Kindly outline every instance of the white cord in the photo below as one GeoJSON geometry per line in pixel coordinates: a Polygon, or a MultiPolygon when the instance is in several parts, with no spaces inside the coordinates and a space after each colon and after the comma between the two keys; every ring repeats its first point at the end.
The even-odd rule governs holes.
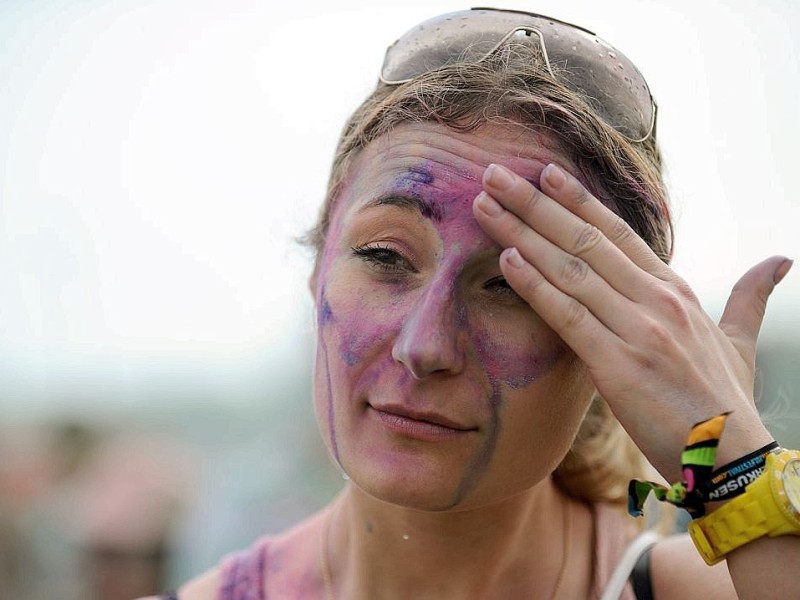
{"type": "Polygon", "coordinates": [[[626,550],[610,578],[600,600],[618,600],[620,597],[634,567],[640,556],[649,548],[662,538],[660,535],[651,530],[646,530],[636,537],[626,550]]]}

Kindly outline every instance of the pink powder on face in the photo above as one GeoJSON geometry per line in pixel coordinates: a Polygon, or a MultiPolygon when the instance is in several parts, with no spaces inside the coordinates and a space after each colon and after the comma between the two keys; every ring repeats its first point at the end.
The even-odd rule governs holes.
{"type": "MultiPolygon", "coordinates": [[[[410,379],[409,365],[399,366],[391,354],[392,346],[403,345],[401,354],[413,362],[416,348],[423,348],[432,343],[429,336],[441,336],[434,343],[449,344],[464,354],[466,365],[477,364],[485,379],[486,401],[489,417],[484,426],[483,442],[467,466],[452,502],[454,507],[477,485],[491,461],[501,432],[500,413],[503,407],[503,388],[523,389],[552,369],[565,352],[563,344],[554,342],[550,335],[532,332],[522,344],[518,337],[508,340],[485,328],[486,318],[475,319],[460,287],[462,273],[476,254],[499,250],[474,219],[471,206],[475,197],[482,189],[477,176],[445,170],[438,162],[409,167],[392,181],[385,196],[412,196],[419,200],[420,212],[435,229],[441,243],[437,256],[437,266],[424,288],[412,297],[399,279],[393,294],[397,299],[384,306],[372,306],[364,298],[348,298],[346,303],[332,307],[325,293],[329,268],[343,230],[341,214],[348,208],[341,205],[332,224],[320,270],[320,292],[317,301],[320,346],[328,379],[327,417],[328,431],[335,456],[339,461],[335,419],[336,405],[331,384],[331,368],[338,369],[347,378],[347,371],[352,371],[360,386],[369,389],[380,382],[386,374],[402,368],[404,379],[410,379]],[[334,347],[325,342],[326,335],[334,347]],[[335,346],[336,355],[329,355],[335,346]]],[[[380,285],[393,285],[385,280],[380,285]]]]}
{"type": "MultiPolygon", "coordinates": [[[[566,347],[562,344],[547,344],[551,347],[544,348],[538,353],[532,353],[526,348],[515,348],[507,344],[503,344],[484,332],[476,334],[475,343],[476,352],[485,368],[496,380],[512,389],[522,389],[530,385],[545,373],[551,370],[566,352],[566,347]]],[[[536,346],[536,341],[531,333],[531,346],[536,346]]]]}
{"type": "MultiPolygon", "coordinates": [[[[486,331],[482,331],[470,326],[468,318],[469,310],[457,297],[456,278],[473,251],[496,247],[473,218],[471,210],[472,201],[482,188],[474,177],[462,177],[442,189],[440,182],[455,179],[451,173],[442,174],[440,165],[430,164],[412,169],[396,178],[394,187],[400,192],[410,193],[424,200],[426,205],[431,206],[430,217],[443,243],[443,253],[440,264],[446,272],[432,282],[429,294],[451,299],[453,316],[459,330],[465,332],[472,342],[471,346],[490,377],[514,389],[526,387],[551,368],[564,352],[564,347],[560,344],[556,347],[538,347],[532,333],[529,347],[516,348],[486,331]]],[[[431,328],[437,327],[441,315],[434,310],[415,318],[429,319],[431,328]]],[[[538,180],[528,179],[538,187],[538,180]]]]}

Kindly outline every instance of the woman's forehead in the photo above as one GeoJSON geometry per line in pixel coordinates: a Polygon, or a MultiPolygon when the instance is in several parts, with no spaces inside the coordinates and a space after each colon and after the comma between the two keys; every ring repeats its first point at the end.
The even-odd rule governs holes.
{"type": "Polygon", "coordinates": [[[387,193],[396,188],[422,187],[432,190],[456,187],[480,189],[484,169],[491,163],[502,163],[537,185],[542,169],[550,162],[556,162],[570,169],[570,161],[555,149],[555,145],[546,135],[526,130],[520,126],[487,124],[472,132],[458,132],[439,124],[423,122],[403,124],[368,144],[361,152],[351,167],[343,191],[345,196],[362,197],[366,193],[387,193]]]}
{"type": "Polygon", "coordinates": [[[369,143],[356,161],[355,167],[376,166],[391,161],[393,167],[395,163],[405,163],[411,166],[415,161],[423,161],[441,165],[442,169],[474,178],[473,170],[481,173],[490,163],[497,162],[516,165],[520,168],[536,170],[538,165],[555,161],[563,162],[565,158],[558,150],[553,140],[544,133],[534,132],[520,125],[488,123],[473,131],[463,132],[432,122],[403,123],[369,143]]]}

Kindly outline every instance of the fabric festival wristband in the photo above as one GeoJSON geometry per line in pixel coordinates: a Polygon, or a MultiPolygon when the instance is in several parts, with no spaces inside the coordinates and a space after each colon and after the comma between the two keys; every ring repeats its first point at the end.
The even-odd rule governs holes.
{"type": "Polygon", "coordinates": [[[714,501],[731,499],[743,493],[748,485],[754,481],[763,471],[767,455],[773,452],[780,451],[781,447],[774,441],[765,446],[714,471],[710,476],[706,493],[706,501],[714,501]]]}
{"type": "Polygon", "coordinates": [[[631,480],[628,490],[628,512],[633,516],[641,516],[643,512],[643,504],[651,491],[658,500],[686,509],[693,518],[699,518],[705,514],[706,493],[716,457],[717,449],[729,411],[694,425],[689,434],[686,445],[681,455],[683,481],[675,483],[668,488],[656,483],[648,481],[631,480]]]}

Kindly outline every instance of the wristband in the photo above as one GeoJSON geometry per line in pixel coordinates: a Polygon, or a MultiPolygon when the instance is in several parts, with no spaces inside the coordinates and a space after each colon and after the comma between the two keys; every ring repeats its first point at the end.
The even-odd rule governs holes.
{"type": "Polygon", "coordinates": [[[643,512],[643,504],[651,491],[658,500],[686,509],[694,519],[705,515],[706,491],[716,457],[717,449],[729,411],[694,425],[689,434],[686,446],[681,455],[682,471],[684,479],[667,488],[657,483],[647,481],[631,480],[628,491],[628,512],[633,516],[641,516],[643,512]]]}
{"type": "Polygon", "coordinates": [[[781,448],[775,440],[759,449],[714,471],[708,481],[708,490],[704,493],[706,501],[728,500],[738,496],[744,492],[746,487],[756,479],[763,472],[767,454],[779,452],[781,448]]]}
{"type": "Polygon", "coordinates": [[[690,522],[688,528],[691,537],[704,560],[710,565],[724,559],[729,553],[745,544],[760,538],[788,535],[800,536],[800,452],[795,450],[780,450],[767,454],[763,471],[742,495],[723,504],[705,516],[690,522]]]}
{"type": "Polygon", "coordinates": [[[693,425],[681,458],[684,480],[676,483],[668,488],[654,482],[633,480],[629,483],[628,498],[628,512],[633,516],[642,516],[644,502],[651,491],[658,500],[686,509],[694,520],[705,515],[705,502],[731,499],[745,492],[747,486],[758,478],[764,470],[767,456],[782,451],[778,444],[774,441],[712,472],[719,441],[723,431],[728,412],[693,425]]]}

